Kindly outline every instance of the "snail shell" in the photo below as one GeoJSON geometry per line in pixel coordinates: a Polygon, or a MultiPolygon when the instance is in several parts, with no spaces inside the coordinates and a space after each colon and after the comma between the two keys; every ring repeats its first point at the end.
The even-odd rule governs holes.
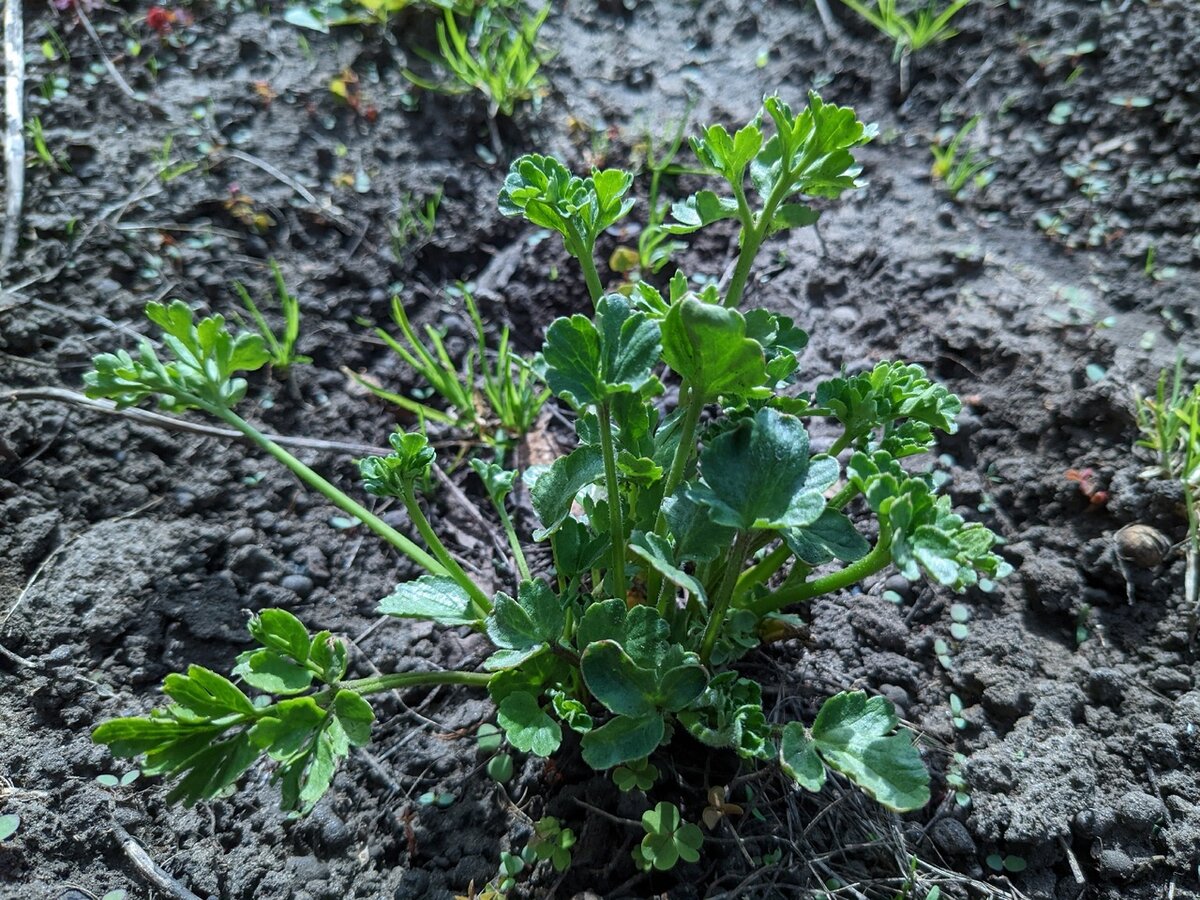
{"type": "Polygon", "coordinates": [[[1142,568],[1155,568],[1163,562],[1172,547],[1169,541],[1160,531],[1150,526],[1137,523],[1125,526],[1116,532],[1114,539],[1117,555],[1121,560],[1142,568]]]}

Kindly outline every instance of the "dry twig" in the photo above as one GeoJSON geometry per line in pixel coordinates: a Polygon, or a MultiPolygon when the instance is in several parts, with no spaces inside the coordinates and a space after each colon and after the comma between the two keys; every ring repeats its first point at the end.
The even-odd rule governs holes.
{"type": "Polygon", "coordinates": [[[5,152],[7,186],[6,213],[3,235],[0,239],[0,275],[2,275],[16,247],[20,229],[20,219],[24,191],[25,149],[23,117],[24,43],[21,0],[5,0],[4,16],[5,106],[6,113],[5,152]]]}

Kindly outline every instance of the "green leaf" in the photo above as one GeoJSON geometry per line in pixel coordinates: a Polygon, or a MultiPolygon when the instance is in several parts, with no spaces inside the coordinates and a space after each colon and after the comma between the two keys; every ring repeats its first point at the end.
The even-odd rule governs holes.
{"type": "Polygon", "coordinates": [[[677,806],[667,802],[659,802],[654,809],[643,812],[642,821],[646,834],[641,843],[642,856],[656,868],[663,871],[671,869],[681,859],[687,862],[696,862],[699,858],[699,849],[703,843],[703,835],[697,825],[682,822],[677,806]]]}
{"type": "Polygon", "coordinates": [[[655,714],[656,678],[653,671],[637,665],[617,642],[609,640],[589,644],[581,657],[581,670],[587,687],[594,697],[613,713],[638,718],[655,714]]]}
{"type": "Polygon", "coordinates": [[[929,776],[909,732],[894,733],[899,724],[892,705],[886,698],[879,696],[868,699],[863,691],[839,693],[825,701],[814,722],[811,732],[812,741],[825,763],[844,774],[867,794],[889,809],[907,811],[923,807],[930,799],[929,776]]]}
{"type": "Polygon", "coordinates": [[[238,655],[238,663],[232,673],[253,687],[268,693],[283,695],[298,693],[310,687],[314,677],[314,672],[298,664],[274,650],[249,651],[238,655]]]}
{"type": "Polygon", "coordinates": [[[0,815],[0,842],[6,841],[16,833],[20,826],[20,817],[14,814],[8,814],[4,815],[0,815]]]}
{"type": "Polygon", "coordinates": [[[782,535],[789,547],[799,560],[811,566],[820,565],[833,559],[850,562],[860,559],[870,551],[870,544],[854,527],[848,518],[837,510],[825,508],[817,520],[807,526],[783,529],[782,535]]]}
{"type": "Polygon", "coordinates": [[[320,671],[319,677],[326,683],[332,683],[342,679],[346,671],[348,662],[346,648],[344,642],[333,638],[329,631],[323,631],[313,636],[311,644],[309,658],[312,664],[316,665],[320,671]]]}
{"type": "Polygon", "coordinates": [[[784,726],[780,743],[780,764],[784,772],[807,790],[817,792],[821,790],[826,780],[826,769],[817,752],[814,742],[809,739],[807,731],[801,723],[791,722],[784,726]]]}
{"type": "Polygon", "coordinates": [[[643,312],[633,310],[627,298],[618,293],[602,296],[598,302],[595,323],[581,315],[558,319],[548,328],[542,354],[544,365],[542,376],[552,391],[577,408],[600,404],[613,394],[639,391],[651,382],[651,368],[658,358],[660,350],[659,326],[643,312]]]}
{"type": "Polygon", "coordinates": [[[199,666],[190,665],[186,676],[176,673],[169,674],[164,681],[163,691],[180,705],[198,716],[209,718],[219,718],[229,715],[253,716],[256,710],[248,697],[230,681],[217,673],[199,666]]]}
{"type": "Polygon", "coordinates": [[[673,234],[689,234],[716,221],[738,218],[739,212],[736,200],[732,198],[720,198],[713,191],[703,190],[672,206],[671,213],[677,223],[665,226],[667,232],[673,234]]]}
{"type": "Polygon", "coordinates": [[[468,461],[472,469],[482,481],[493,503],[500,507],[513,488],[517,474],[514,470],[507,470],[497,463],[488,463],[479,459],[473,458],[468,461]]]}
{"type": "Polygon", "coordinates": [[[625,196],[632,184],[632,174],[614,169],[594,172],[588,179],[574,176],[555,158],[528,153],[512,163],[499,197],[499,206],[502,213],[509,216],[523,215],[529,222],[561,234],[568,252],[577,257],[591,254],[597,236],[624,216],[632,206],[633,200],[625,196]]]}
{"type": "Polygon", "coordinates": [[[533,535],[535,540],[541,540],[557,531],[569,515],[576,498],[580,491],[603,475],[603,461],[601,447],[584,444],[565,456],[560,457],[536,478],[531,488],[531,498],[534,509],[544,527],[533,535]]]}
{"type": "Polygon", "coordinates": [[[667,364],[687,381],[695,395],[689,402],[707,402],[721,395],[742,396],[764,383],[767,378],[763,348],[758,342],[746,337],[746,320],[738,311],[701,301],[693,296],[686,296],[671,307],[662,325],[662,355],[667,364]]]}
{"type": "Polygon", "coordinates": [[[472,606],[471,598],[457,582],[447,577],[423,576],[415,580],[399,584],[391,594],[381,600],[378,607],[379,613],[396,617],[426,619],[446,626],[467,625],[478,625],[479,619],[472,606]]]}
{"type": "Polygon", "coordinates": [[[707,507],[695,502],[684,493],[680,492],[664,501],[664,509],[670,531],[675,540],[675,553],[679,559],[705,562],[714,559],[719,553],[727,551],[735,536],[734,529],[713,522],[707,507]]]}
{"type": "Polygon", "coordinates": [[[277,651],[290,657],[295,661],[302,664],[308,660],[311,646],[311,639],[303,623],[291,613],[283,609],[271,608],[263,610],[251,618],[247,626],[251,635],[265,647],[277,651]]]}
{"type": "Polygon", "coordinates": [[[509,741],[517,750],[533,753],[538,756],[549,757],[560,745],[562,737],[561,728],[540,706],[535,696],[527,692],[519,691],[509,695],[499,704],[497,722],[505,731],[509,741]]]}
{"type": "Polygon", "coordinates": [[[487,619],[487,631],[489,636],[498,647],[509,650],[524,650],[556,641],[560,638],[565,624],[565,613],[557,597],[542,580],[523,581],[519,586],[517,600],[503,593],[496,594],[492,612],[487,619]]]}
{"type": "Polygon", "coordinates": [[[335,695],[331,711],[345,733],[351,745],[361,747],[370,743],[371,729],[375,719],[373,710],[369,703],[359,694],[348,690],[341,690],[335,695]]]}
{"type": "Polygon", "coordinates": [[[665,723],[660,715],[648,715],[640,718],[617,716],[608,722],[584,735],[581,740],[582,755],[587,764],[598,771],[635,760],[645,758],[657,748],[665,736],[665,723]]]}
{"type": "Polygon", "coordinates": [[[814,474],[819,476],[818,482],[809,487],[809,440],[807,432],[799,419],[764,407],[751,418],[743,418],[731,429],[711,440],[701,453],[701,472],[704,483],[688,489],[686,495],[694,502],[707,507],[716,523],[738,529],[793,526],[807,524],[801,519],[811,515],[810,522],[820,516],[811,496],[829,477],[829,464],[823,464],[814,474]]]}
{"type": "Polygon", "coordinates": [[[246,732],[240,732],[225,740],[213,742],[188,759],[184,769],[188,772],[167,795],[168,802],[181,802],[189,806],[201,800],[211,800],[233,785],[258,756],[258,749],[253,746],[246,732]]]}
{"type": "Polygon", "coordinates": [[[820,213],[805,204],[793,203],[780,206],[772,221],[768,233],[773,233],[794,228],[811,226],[818,221],[820,213]]]}
{"type": "Polygon", "coordinates": [[[436,457],[436,453],[430,445],[426,436],[418,432],[406,432],[397,430],[388,437],[394,451],[385,457],[375,456],[366,457],[358,462],[360,474],[367,492],[379,496],[403,498],[417,480],[427,477],[436,457]]]}
{"type": "Polygon", "coordinates": [[[630,542],[629,549],[670,581],[688,592],[707,606],[707,596],[702,584],[696,579],[679,568],[674,562],[674,550],[666,539],[652,533],[635,532],[630,542]]]}

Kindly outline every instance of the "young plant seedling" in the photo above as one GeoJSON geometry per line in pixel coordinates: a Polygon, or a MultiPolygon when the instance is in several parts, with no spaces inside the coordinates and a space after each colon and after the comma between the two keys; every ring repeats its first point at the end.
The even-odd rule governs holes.
{"type": "Polygon", "coordinates": [[[897,0],[876,0],[873,7],[863,0],[841,0],[854,12],[894,42],[893,61],[899,63],[901,96],[907,96],[909,89],[909,64],[911,55],[931,45],[947,41],[958,33],[950,24],[953,19],[972,0],[952,0],[942,11],[937,9],[936,0],[931,0],[911,14],[898,9],[897,0]]]}
{"type": "Polygon", "coordinates": [[[1184,382],[1181,358],[1172,371],[1162,370],[1153,397],[1144,397],[1139,393],[1135,394],[1136,421],[1141,435],[1134,446],[1150,450],[1155,462],[1141,473],[1142,478],[1162,478],[1177,482],[1181,485],[1188,528],[1185,557],[1185,598],[1190,610],[1190,641],[1194,643],[1200,624],[1200,382],[1187,389],[1184,382]]]}
{"type": "Polygon", "coordinates": [[[477,91],[486,99],[489,125],[494,152],[499,156],[503,151],[495,121],[498,114],[510,119],[514,114],[518,103],[538,100],[547,83],[540,71],[542,62],[537,49],[538,34],[551,10],[551,4],[515,23],[508,19],[513,10],[500,4],[481,4],[464,30],[453,9],[445,9],[442,21],[437,24],[438,53],[418,49],[417,54],[446,75],[441,81],[430,81],[407,69],[403,73],[408,80],[426,90],[451,94],[477,91]]]}
{"type": "Polygon", "coordinates": [[[234,282],[234,288],[254,323],[255,328],[262,339],[269,355],[268,364],[280,377],[286,379],[293,365],[312,363],[311,357],[295,353],[295,346],[298,339],[301,318],[298,298],[289,291],[278,263],[271,259],[270,264],[280,310],[284,318],[283,334],[275,334],[246,288],[239,282],[234,282]]]}
{"type": "Polygon", "coordinates": [[[97,357],[87,390],[127,405],[157,394],[172,409],[202,409],[232,425],[426,571],[380,601],[383,614],[482,632],[494,648],[477,671],[433,671],[348,678],[345,646],[326,632],[313,636],[290,613],[264,609],[249,626],[260,647],[241,656],[234,674],[247,689],[196,665],[163,685],[173,704],[150,715],[106,722],[93,735],[120,756],[145,756],[144,771],[181,777],[171,797],[189,802],[221,793],[260,755],[274,760],[285,808],[304,811],[328,786],[336,761],[369,737],[372,693],[425,684],[456,684],[487,689],[510,747],[546,758],[561,752],[566,732],[575,732],[584,763],[650,795],[636,865],[661,870],[698,858],[704,835],[670,803],[653,796],[658,769],[647,760],[680,733],[751,764],[775,761],[802,789],[817,791],[837,772],[890,810],[915,810],[929,801],[929,777],[918,750],[886,698],[846,691],[823,700],[812,724],[769,720],[759,684],[732,665],[790,623],[788,608],[846,589],[894,564],[909,580],[925,576],[956,591],[1005,576],[1011,567],[992,550],[999,539],[982,524],[967,524],[935,490],[930,475],[908,472],[901,459],[931,452],[935,431],[953,432],[959,401],[917,366],[887,361],[862,374],[831,378],[806,394],[793,388],[807,335],[786,317],[762,308],[739,309],[756,251],[771,234],[817,221],[810,198],[834,199],[858,184],[852,150],[872,134],[851,111],[812,96],[800,112],[769,96],[761,116],[734,134],[712,125],[692,145],[703,166],[725,183],[721,194],[706,189],[674,207],[675,230],[684,235],[723,218],[740,222],[740,256],[724,297],[713,284],[696,293],[678,272],[666,297],[643,281],[630,295],[603,292],[593,258],[596,236],[629,212],[629,173],[611,169],[580,179],[551,157],[527,155],[514,162],[501,194],[501,210],[557,232],[583,269],[595,312],[560,318],[549,325],[536,367],[553,393],[574,412],[578,446],[549,465],[523,473],[540,526],[531,538],[549,545],[552,567],[532,568],[503,505],[515,477],[498,466],[475,466],[507,532],[519,579],[514,593],[483,591],[444,546],[417,502],[416,492],[434,461],[434,450],[422,434],[397,432],[390,453],[359,462],[366,491],[401,500],[424,547],[396,532],[239,419],[230,407],[246,392],[237,372],[256,369],[268,359],[260,335],[231,335],[217,316],[196,324],[183,304],[148,308],[176,359],[164,365],[146,344],[138,361],[122,353],[97,357]],[[828,448],[813,447],[805,419],[832,419],[841,432],[828,448]],[[664,380],[678,383],[677,402],[664,402],[664,380]],[[858,529],[870,519],[873,544],[858,529]]]}
{"type": "Polygon", "coordinates": [[[993,160],[980,154],[973,148],[968,148],[962,153],[962,143],[979,122],[980,116],[975,116],[960,128],[946,144],[939,143],[931,144],[930,149],[934,159],[931,169],[931,175],[934,179],[943,183],[952,197],[956,197],[967,184],[972,181],[979,187],[986,183],[988,176],[987,171],[993,164],[993,160]]]}

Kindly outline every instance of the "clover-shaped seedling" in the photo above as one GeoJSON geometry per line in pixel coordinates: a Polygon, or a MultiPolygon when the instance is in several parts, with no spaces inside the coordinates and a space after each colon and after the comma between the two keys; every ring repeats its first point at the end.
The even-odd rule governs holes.
{"type": "Polygon", "coordinates": [[[714,829],[723,817],[730,816],[739,816],[744,814],[744,808],[738,804],[728,802],[728,788],[724,786],[714,786],[708,790],[708,806],[703,810],[701,818],[704,824],[710,831],[714,829]]]}
{"type": "Polygon", "coordinates": [[[535,832],[526,849],[532,852],[535,858],[540,861],[549,860],[555,872],[565,872],[571,863],[571,852],[577,838],[571,828],[562,828],[558,818],[546,817],[537,822],[534,827],[535,832]]]}
{"type": "Polygon", "coordinates": [[[698,826],[683,821],[676,806],[668,802],[661,802],[652,810],[646,811],[641,818],[646,835],[634,851],[635,862],[644,868],[652,867],[661,871],[671,870],[681,859],[686,862],[696,862],[699,858],[699,849],[703,843],[703,834],[698,826]]]}
{"type": "Polygon", "coordinates": [[[613,770],[611,778],[622,792],[629,792],[635,789],[648,792],[660,775],[658,768],[645,759],[631,761],[613,770]]]}

